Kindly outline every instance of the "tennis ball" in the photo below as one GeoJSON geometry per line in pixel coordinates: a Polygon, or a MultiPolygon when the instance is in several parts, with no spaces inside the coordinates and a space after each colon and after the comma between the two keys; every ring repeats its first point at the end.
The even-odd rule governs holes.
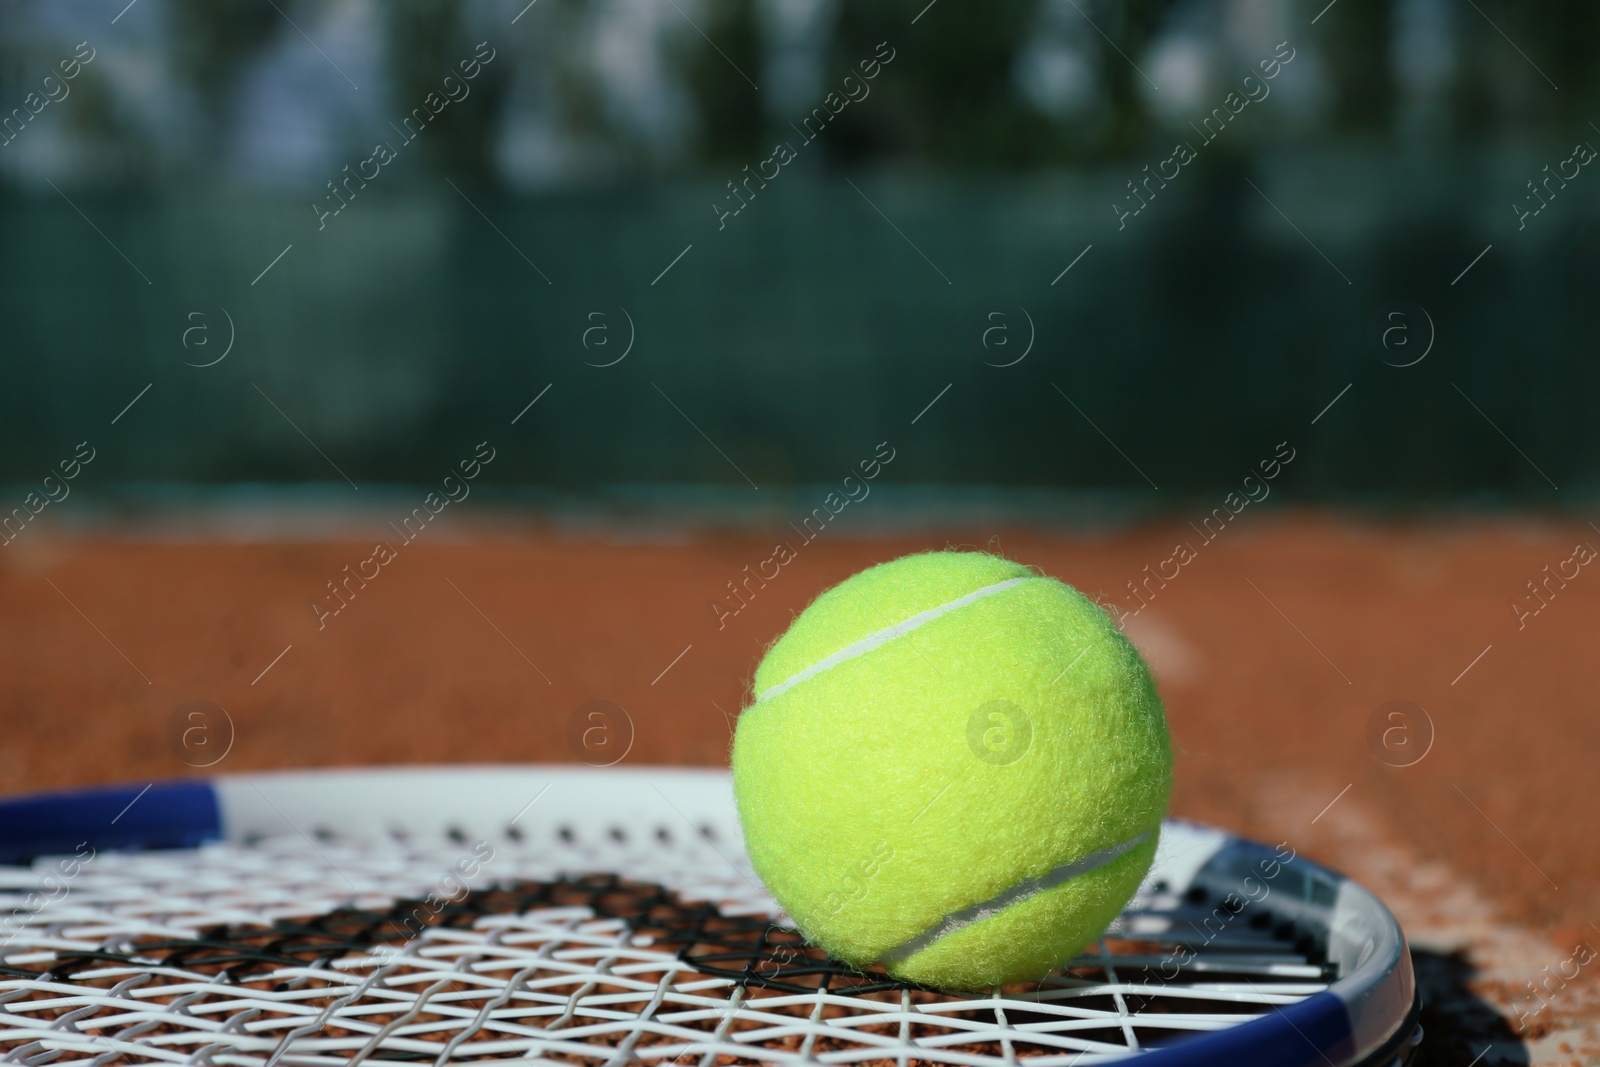
{"type": "Polygon", "coordinates": [[[739,718],[732,754],[733,784],[750,861],[805,938],[859,969],[877,963],[897,978],[934,987],[977,989],[1041,978],[1098,936],[1131,897],[1151,865],[1171,786],[1171,755],[1164,711],[1144,662],[1104,611],[1073,588],[990,554],[948,551],[913,555],[867,569],[819,596],[769,649],[754,675],[754,701],[739,718]]]}

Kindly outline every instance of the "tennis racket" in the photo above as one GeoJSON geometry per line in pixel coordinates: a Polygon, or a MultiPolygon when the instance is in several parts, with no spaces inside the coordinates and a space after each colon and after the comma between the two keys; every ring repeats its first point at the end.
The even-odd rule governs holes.
{"type": "Polygon", "coordinates": [[[1136,897],[1096,944],[1039,983],[952,996],[852,969],[803,944],[748,866],[726,773],[690,769],[469,768],[259,774],[10,799],[0,805],[0,1061],[38,1067],[187,1064],[223,1067],[354,1067],[365,1062],[459,1063],[498,1060],[675,1067],[738,1063],[951,1064],[998,1067],[1102,1064],[1131,1057],[1146,1065],[1389,1066],[1408,1062],[1421,1038],[1408,947],[1393,917],[1369,891],[1296,855],[1195,824],[1168,820],[1154,868],[1136,897]]]}

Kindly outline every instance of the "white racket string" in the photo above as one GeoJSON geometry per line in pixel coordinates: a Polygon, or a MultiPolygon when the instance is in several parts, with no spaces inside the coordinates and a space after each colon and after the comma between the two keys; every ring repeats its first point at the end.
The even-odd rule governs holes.
{"type": "MultiPolygon", "coordinates": [[[[1189,1033],[1221,1029],[1327,989],[1327,971],[1269,927],[1244,915],[1218,933],[1201,928],[1214,909],[1169,893],[1147,892],[1078,961],[1034,987],[960,997],[907,987],[876,974],[859,975],[803,946],[727,846],[714,852],[707,842],[494,842],[494,856],[415,934],[401,922],[466,848],[461,844],[308,842],[287,837],[173,853],[103,854],[84,867],[61,897],[27,916],[0,947],[0,1061],[39,1067],[202,1064],[224,1067],[352,1067],[377,1061],[456,1063],[494,1059],[708,1067],[729,1057],[754,1062],[1089,1066],[1189,1033]],[[626,871],[627,879],[580,877],[594,871],[626,871]]],[[[0,910],[16,910],[37,887],[34,871],[10,869],[0,876],[0,910]]]]}

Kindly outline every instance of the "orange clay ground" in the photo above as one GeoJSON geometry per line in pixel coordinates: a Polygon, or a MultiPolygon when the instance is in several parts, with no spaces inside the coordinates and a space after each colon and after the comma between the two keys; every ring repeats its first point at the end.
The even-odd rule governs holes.
{"type": "MultiPolygon", "coordinates": [[[[825,532],[719,628],[709,602],[770,554],[777,534],[744,529],[667,537],[625,528],[578,538],[537,520],[461,515],[451,540],[408,545],[320,632],[309,603],[372,551],[366,536],[319,541],[224,543],[165,538],[74,539],[32,529],[0,552],[0,793],[193,774],[169,739],[169,717],[186,700],[209,700],[227,710],[237,736],[215,772],[368,763],[574,761],[567,719],[586,700],[607,699],[627,710],[637,734],[626,763],[725,764],[734,717],[763,648],[814,595],[864,566],[912,551],[953,545],[997,550],[1104,599],[1130,603],[1125,584],[1198,537],[1178,520],[1107,532],[959,529],[858,541],[825,532]]],[[[1227,531],[1154,595],[1126,629],[1150,658],[1168,706],[1178,754],[1174,812],[1295,848],[1359,878],[1390,902],[1411,937],[1429,1002],[1423,1064],[1510,1063],[1600,1063],[1600,959],[1577,965],[1600,947],[1600,849],[1595,842],[1600,756],[1600,570],[1565,562],[1600,534],[1582,521],[1483,517],[1405,525],[1305,514],[1277,514],[1227,531]],[[1414,766],[1395,768],[1426,745],[1428,729],[1414,713],[1399,733],[1368,732],[1374,711],[1393,699],[1420,705],[1432,723],[1432,746],[1414,766]],[[1549,584],[1542,609],[1519,620],[1510,604],[1562,565],[1577,577],[1549,584]]]]}

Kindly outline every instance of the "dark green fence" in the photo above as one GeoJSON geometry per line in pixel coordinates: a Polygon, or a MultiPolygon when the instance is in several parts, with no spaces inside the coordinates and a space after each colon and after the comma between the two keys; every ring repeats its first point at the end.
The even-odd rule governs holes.
{"type": "Polygon", "coordinates": [[[1520,231],[1509,204],[1538,159],[1464,159],[1425,168],[1347,156],[1326,159],[1212,160],[1185,173],[1121,230],[1112,206],[1131,174],[955,181],[907,174],[784,172],[721,228],[713,207],[732,176],[539,199],[441,183],[435,192],[369,187],[321,230],[309,201],[193,190],[154,197],[6,193],[0,204],[0,481],[32,483],[88,439],[98,450],[93,477],[109,481],[334,480],[432,483],[483,439],[501,449],[485,480],[572,490],[615,483],[832,483],[889,440],[896,481],[1205,491],[1233,485],[1283,440],[1298,449],[1293,490],[1302,498],[1365,495],[1402,499],[1488,492],[1551,505],[1592,486],[1596,467],[1596,197],[1580,183],[1520,231]]]}

